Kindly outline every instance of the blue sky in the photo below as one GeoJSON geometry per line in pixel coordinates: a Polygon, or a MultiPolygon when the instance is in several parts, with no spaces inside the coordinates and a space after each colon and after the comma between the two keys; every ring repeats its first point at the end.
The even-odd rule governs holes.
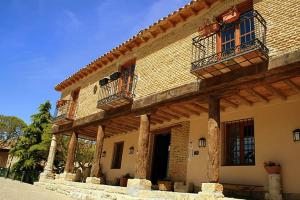
{"type": "Polygon", "coordinates": [[[0,107],[0,114],[17,116],[24,120],[26,123],[30,123],[30,115],[36,112],[38,105],[49,99],[54,106],[60,94],[53,89],[55,85],[90,62],[129,38],[152,23],[189,2],[191,0],[25,0],[1,0],[0,5],[0,61],[1,73],[0,84],[1,88],[0,107]]]}

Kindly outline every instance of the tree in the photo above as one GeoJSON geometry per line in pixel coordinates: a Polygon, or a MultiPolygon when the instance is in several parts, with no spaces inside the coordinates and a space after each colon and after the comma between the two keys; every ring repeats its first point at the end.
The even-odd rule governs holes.
{"type": "Polygon", "coordinates": [[[14,116],[10,116],[0,115],[0,148],[3,148],[12,146],[16,141],[18,137],[20,137],[23,131],[21,130],[27,126],[25,122],[22,120],[14,116]]]}
{"type": "Polygon", "coordinates": [[[17,156],[19,160],[13,165],[13,170],[19,175],[25,172],[29,173],[33,172],[34,173],[41,172],[45,163],[47,159],[51,138],[51,129],[52,117],[50,112],[51,106],[50,102],[47,101],[39,106],[39,112],[31,116],[32,123],[27,127],[23,129],[24,134],[20,137],[15,146],[11,149],[10,153],[14,156],[17,156]]]}

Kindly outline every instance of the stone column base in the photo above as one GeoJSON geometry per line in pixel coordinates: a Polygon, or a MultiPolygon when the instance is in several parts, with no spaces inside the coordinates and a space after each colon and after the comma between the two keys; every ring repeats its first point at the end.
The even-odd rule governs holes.
{"type": "Polygon", "coordinates": [[[100,177],[101,178],[93,177],[87,177],[86,179],[86,183],[95,184],[99,184],[103,183],[103,179],[100,177]]]}
{"type": "Polygon", "coordinates": [[[202,183],[202,187],[201,189],[202,191],[197,194],[200,195],[201,198],[206,199],[211,199],[224,198],[223,191],[223,186],[221,184],[217,183],[202,183]]]}
{"type": "Polygon", "coordinates": [[[127,186],[127,194],[133,196],[137,196],[139,195],[139,191],[142,190],[151,190],[152,183],[151,182],[151,181],[144,179],[128,179],[127,186]]]}
{"type": "Polygon", "coordinates": [[[75,181],[76,175],[77,174],[69,173],[63,172],[65,173],[63,173],[59,175],[59,179],[67,181],[75,181]]]}
{"type": "Polygon", "coordinates": [[[48,180],[50,179],[51,180],[55,179],[55,173],[54,173],[51,171],[49,171],[45,170],[45,171],[41,173],[39,177],[39,181],[48,180]]]}

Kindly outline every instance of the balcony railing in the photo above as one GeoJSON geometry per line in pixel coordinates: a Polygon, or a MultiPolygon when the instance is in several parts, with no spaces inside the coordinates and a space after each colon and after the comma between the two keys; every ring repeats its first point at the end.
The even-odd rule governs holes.
{"type": "Polygon", "coordinates": [[[242,17],[237,21],[229,25],[223,25],[219,31],[205,37],[198,36],[193,38],[192,61],[191,73],[192,73],[202,79],[213,77],[230,71],[262,62],[268,60],[268,54],[269,50],[266,46],[266,22],[260,14],[256,11],[249,11],[246,16],[242,17]],[[226,43],[226,37],[233,37],[231,41],[226,43]],[[234,31],[238,28],[238,32],[234,31]],[[225,39],[225,43],[221,42],[225,39]],[[230,28],[232,32],[229,32],[230,28]]]}
{"type": "Polygon", "coordinates": [[[54,116],[54,123],[57,124],[65,124],[74,120],[76,109],[76,103],[71,100],[59,100],[58,102],[57,100],[56,108],[54,116]]]}
{"type": "Polygon", "coordinates": [[[108,110],[122,106],[131,103],[133,99],[135,96],[135,88],[137,81],[137,76],[135,75],[128,75],[126,76],[122,75],[118,72],[111,75],[110,78],[105,78],[100,81],[99,82],[100,86],[99,99],[97,105],[97,107],[104,110],[108,110]]]}

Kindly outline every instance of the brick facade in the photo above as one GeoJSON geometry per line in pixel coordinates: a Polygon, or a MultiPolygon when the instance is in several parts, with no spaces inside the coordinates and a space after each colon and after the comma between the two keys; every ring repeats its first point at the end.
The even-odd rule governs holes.
{"type": "Polygon", "coordinates": [[[183,122],[182,121],[181,126],[172,128],[171,133],[170,153],[169,156],[168,176],[174,181],[186,181],[187,171],[188,149],[188,144],[190,128],[190,124],[188,120],[187,122],[183,122]]]}
{"type": "MultiPolygon", "coordinates": [[[[145,44],[120,57],[117,61],[110,64],[93,74],[69,87],[62,92],[62,97],[68,99],[72,90],[80,87],[79,102],[76,119],[81,118],[101,111],[96,108],[99,93],[93,94],[93,89],[100,79],[118,70],[118,67],[123,63],[133,58],[136,58],[136,74],[139,76],[136,88],[136,99],[142,98],[151,94],[157,93],[189,83],[196,80],[196,77],[190,74],[191,60],[192,38],[196,36],[198,27],[203,23],[203,19],[218,15],[226,9],[225,4],[217,4],[210,9],[201,12],[196,16],[190,18],[185,22],[177,26],[173,29],[145,44]]],[[[270,51],[270,59],[286,53],[292,52],[300,49],[300,42],[299,38],[300,30],[300,18],[297,14],[300,10],[300,5],[297,0],[282,1],[278,0],[265,0],[255,3],[254,7],[263,17],[267,22],[267,46],[270,51]]]]}

